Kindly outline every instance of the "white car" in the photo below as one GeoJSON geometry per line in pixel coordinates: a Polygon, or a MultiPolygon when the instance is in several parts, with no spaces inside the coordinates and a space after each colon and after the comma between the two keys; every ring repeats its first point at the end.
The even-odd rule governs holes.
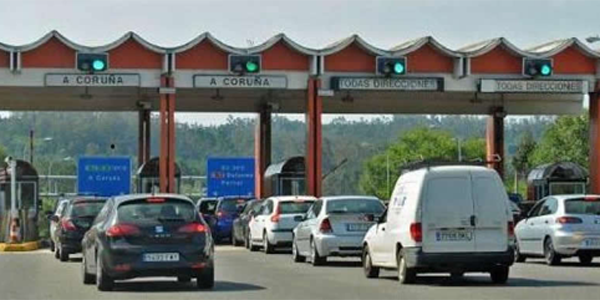
{"type": "Polygon", "coordinates": [[[334,197],[322,197],[312,206],[304,217],[298,217],[302,222],[293,231],[292,255],[295,262],[303,262],[307,256],[313,265],[325,264],[328,256],[360,256],[362,252],[362,241],[367,231],[374,223],[374,216],[380,217],[385,207],[379,198],[363,196],[336,196],[334,197]]]}
{"type": "Polygon", "coordinates": [[[265,199],[259,214],[253,217],[249,223],[249,232],[250,250],[255,251],[262,246],[264,253],[272,253],[276,247],[289,247],[292,243],[292,231],[300,221],[295,217],[303,216],[317,199],[311,196],[276,196],[265,199]]]}
{"type": "Polygon", "coordinates": [[[363,266],[366,277],[370,278],[378,276],[380,268],[389,269],[398,269],[400,283],[413,283],[418,273],[435,272],[448,272],[455,278],[459,278],[466,272],[489,272],[494,283],[505,283],[509,275],[509,269],[514,259],[513,240],[513,222],[507,195],[501,179],[494,170],[477,166],[426,166],[403,174],[397,181],[386,213],[381,220],[368,231],[363,242],[363,266]]]}
{"type": "Polygon", "coordinates": [[[540,200],[529,212],[526,218],[518,223],[515,231],[517,240],[516,247],[516,262],[524,262],[527,257],[544,257],[548,265],[554,265],[559,264],[562,258],[577,256],[582,264],[590,264],[595,256],[600,256],[600,195],[553,195],[540,200]]]}
{"type": "MultiPolygon", "coordinates": [[[[69,199],[59,199],[57,203],[55,211],[50,214],[47,216],[50,224],[49,224],[50,246],[50,250],[54,252],[55,251],[56,241],[56,228],[59,224],[56,222],[51,220],[51,216],[56,216],[60,219],[62,216],[65,209],[69,202],[69,199]]],[[[56,258],[60,258],[58,256],[58,251],[56,254],[56,258]]]]}

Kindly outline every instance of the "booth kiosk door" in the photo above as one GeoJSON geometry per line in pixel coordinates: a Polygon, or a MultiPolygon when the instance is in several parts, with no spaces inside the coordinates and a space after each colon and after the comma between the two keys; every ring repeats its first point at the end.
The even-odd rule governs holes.
{"type": "MultiPolygon", "coordinates": [[[[160,176],[159,157],[153,157],[139,168],[136,174],[137,180],[137,186],[136,188],[138,193],[160,193],[160,176]]],[[[180,193],[181,173],[179,165],[175,163],[175,193],[180,193]]]]}
{"type": "Polygon", "coordinates": [[[270,165],[266,170],[264,175],[265,197],[271,196],[290,195],[302,195],[306,194],[306,180],[305,161],[304,157],[293,157],[278,163],[270,165]]]}
{"type": "MultiPolygon", "coordinates": [[[[19,234],[21,242],[31,242],[39,240],[38,223],[37,224],[40,205],[38,191],[38,174],[31,164],[22,160],[16,160],[16,205],[19,222],[19,234]]],[[[8,164],[4,163],[0,170],[0,242],[9,242],[11,219],[11,177],[12,175],[8,164]]]]}

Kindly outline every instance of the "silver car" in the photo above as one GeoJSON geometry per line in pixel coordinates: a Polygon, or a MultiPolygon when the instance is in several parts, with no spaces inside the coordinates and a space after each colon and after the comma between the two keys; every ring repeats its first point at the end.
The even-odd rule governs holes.
{"type": "Polygon", "coordinates": [[[548,265],[554,265],[559,264],[562,258],[577,256],[582,264],[590,264],[595,256],[600,256],[600,195],[553,195],[540,200],[529,212],[526,218],[520,221],[515,228],[515,233],[517,241],[515,249],[515,258],[517,262],[523,262],[528,257],[544,257],[548,265]]]}
{"type": "Polygon", "coordinates": [[[296,217],[302,221],[293,231],[292,254],[295,262],[303,262],[307,256],[313,265],[325,264],[328,256],[360,256],[362,249],[361,244],[364,236],[370,227],[375,223],[374,219],[382,214],[385,208],[382,202],[375,197],[357,196],[337,196],[335,197],[323,197],[314,203],[305,216],[296,217]]]}

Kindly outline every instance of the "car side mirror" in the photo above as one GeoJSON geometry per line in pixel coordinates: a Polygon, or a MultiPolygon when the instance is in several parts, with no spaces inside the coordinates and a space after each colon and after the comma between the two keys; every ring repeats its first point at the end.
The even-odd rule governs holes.
{"type": "Polygon", "coordinates": [[[294,217],[294,221],[299,222],[301,222],[305,220],[305,216],[303,215],[298,215],[294,217]]]}
{"type": "Polygon", "coordinates": [[[50,215],[48,218],[50,221],[57,222],[59,221],[59,217],[56,215],[50,215]]]}

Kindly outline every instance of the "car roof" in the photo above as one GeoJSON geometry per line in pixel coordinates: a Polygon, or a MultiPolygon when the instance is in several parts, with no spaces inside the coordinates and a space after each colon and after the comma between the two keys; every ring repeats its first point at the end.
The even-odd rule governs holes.
{"type": "Polygon", "coordinates": [[[177,194],[165,193],[161,193],[151,194],[148,193],[144,194],[135,194],[123,195],[114,197],[114,200],[116,204],[118,204],[129,201],[150,198],[167,198],[184,200],[189,201],[193,204],[193,201],[186,196],[181,195],[177,194]]]}
{"type": "Polygon", "coordinates": [[[318,199],[317,198],[313,196],[302,195],[299,195],[295,196],[274,196],[269,198],[270,200],[279,201],[285,201],[304,200],[315,201],[318,199]]]}
{"type": "Polygon", "coordinates": [[[600,198],[600,195],[594,194],[566,194],[562,195],[550,195],[545,198],[554,198],[558,200],[559,201],[569,200],[573,199],[591,197],[595,197],[600,198]]]}
{"type": "Polygon", "coordinates": [[[320,200],[327,201],[346,200],[358,199],[361,200],[365,200],[382,201],[376,197],[372,196],[360,195],[341,195],[339,196],[325,196],[320,198],[320,200]]]}

